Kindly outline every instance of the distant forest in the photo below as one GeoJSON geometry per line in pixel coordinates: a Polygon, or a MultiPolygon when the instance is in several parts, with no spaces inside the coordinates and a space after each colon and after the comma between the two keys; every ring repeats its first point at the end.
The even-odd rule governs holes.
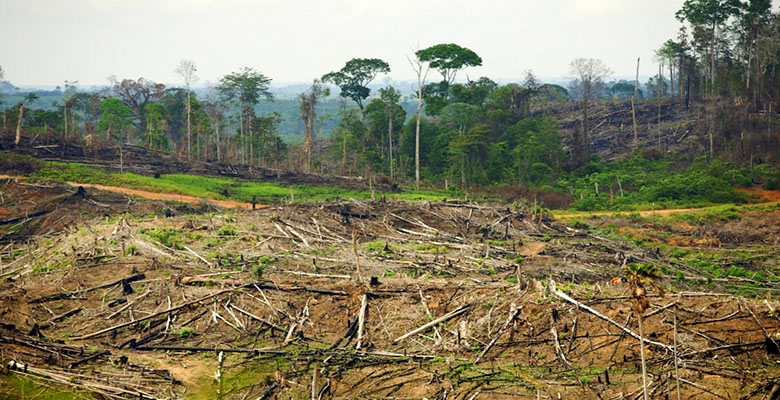
{"type": "MultiPolygon", "coordinates": [[[[117,80],[102,89],[83,91],[72,81],[52,91],[20,91],[0,76],[0,106],[4,131],[36,137],[41,142],[49,138],[86,145],[130,143],[172,153],[181,158],[330,174],[372,176],[403,184],[425,184],[473,190],[480,188],[520,188],[564,195],[586,203],[585,191],[575,181],[605,171],[604,161],[633,163],[665,161],[669,171],[718,163],[729,171],[740,171],[741,184],[765,183],[776,170],[780,154],[780,13],[772,11],[770,0],[687,0],[674,16],[682,23],[679,32],[655,49],[658,73],[646,80],[610,80],[613,71],[599,59],[577,58],[570,63],[571,81],[559,85],[541,82],[531,71],[519,82],[500,85],[486,76],[475,80],[457,80],[458,73],[483,62],[475,51],[453,44],[441,44],[417,51],[412,59],[420,79],[402,88],[374,83],[375,78],[391,71],[381,59],[353,58],[340,70],[326,73],[294,94],[276,94],[271,89],[272,79],[249,67],[224,76],[215,87],[193,89],[197,68],[192,61],[183,60],[177,68],[185,84],[172,88],[145,78],[117,80]],[[751,175],[758,164],[761,175],[751,175]]],[[[620,180],[606,184],[614,197],[628,187],[620,180]]],[[[597,182],[591,192],[601,194],[597,182]]]]}

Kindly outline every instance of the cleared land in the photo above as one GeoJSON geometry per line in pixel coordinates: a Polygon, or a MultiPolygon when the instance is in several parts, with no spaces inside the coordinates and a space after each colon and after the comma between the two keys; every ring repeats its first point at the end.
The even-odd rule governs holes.
{"type": "MultiPolygon", "coordinates": [[[[628,216],[599,216],[566,224],[528,210],[455,202],[336,202],[274,206],[256,210],[222,209],[210,203],[182,204],[54,184],[7,179],[0,182],[0,236],[2,263],[0,270],[0,347],[4,361],[23,365],[1,377],[0,393],[18,393],[26,378],[62,389],[85,388],[106,398],[310,398],[558,398],[641,398],[642,382],[637,320],[627,286],[609,284],[627,262],[664,266],[666,296],[650,295],[651,307],[643,318],[651,397],[676,396],[678,385],[682,398],[766,398],[778,378],[778,245],[780,226],[777,207],[758,207],[721,218],[657,219],[628,216]]],[[[39,395],[45,388],[26,385],[25,394],[39,395]]]]}

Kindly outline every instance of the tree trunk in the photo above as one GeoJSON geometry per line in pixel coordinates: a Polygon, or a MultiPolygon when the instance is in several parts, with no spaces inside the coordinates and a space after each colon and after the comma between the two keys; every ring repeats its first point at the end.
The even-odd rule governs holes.
{"type": "Polygon", "coordinates": [[[711,34],[712,34],[712,39],[710,52],[711,58],[711,73],[710,94],[712,94],[715,88],[715,63],[716,57],[715,53],[716,41],[716,23],[713,22],[711,34]]]}
{"type": "Polygon", "coordinates": [[[648,388],[646,366],[646,361],[643,329],[642,318],[642,314],[637,314],[638,320],[639,336],[641,337],[640,344],[640,349],[642,369],[643,391],[643,396],[644,400],[648,400],[648,388]]]}
{"type": "Polygon", "coordinates": [[[190,100],[191,95],[190,88],[188,84],[187,91],[187,100],[186,104],[187,118],[187,159],[190,159],[192,150],[191,141],[191,98],[190,100]]]}
{"type": "Polygon", "coordinates": [[[388,124],[389,144],[389,148],[390,170],[390,178],[392,182],[394,180],[394,176],[393,153],[393,119],[392,112],[390,112],[388,118],[388,124]]]}
{"type": "Polygon", "coordinates": [[[422,94],[422,84],[418,79],[419,86],[418,91],[418,103],[416,111],[416,119],[415,142],[415,186],[419,191],[420,183],[420,138],[421,116],[421,111],[423,103],[422,94]]]}
{"type": "Polygon", "coordinates": [[[632,114],[633,130],[633,149],[635,153],[638,149],[637,123],[636,117],[635,106],[635,99],[637,95],[639,82],[638,80],[640,63],[640,59],[638,56],[637,63],[636,76],[634,88],[634,93],[631,99],[632,114]]]}
{"type": "Polygon", "coordinates": [[[19,110],[17,123],[16,134],[14,143],[16,147],[18,147],[20,143],[21,137],[21,131],[23,116],[24,107],[21,103],[19,106],[19,110]]]}

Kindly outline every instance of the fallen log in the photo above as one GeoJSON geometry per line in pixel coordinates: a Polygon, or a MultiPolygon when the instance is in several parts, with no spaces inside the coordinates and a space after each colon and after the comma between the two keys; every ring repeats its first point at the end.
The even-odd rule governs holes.
{"type": "Polygon", "coordinates": [[[130,283],[146,278],[145,274],[141,273],[125,278],[119,279],[119,280],[104,284],[95,287],[84,289],[79,291],[64,293],[59,293],[42,297],[32,301],[32,303],[41,303],[56,300],[67,299],[90,292],[96,290],[114,286],[119,284],[123,285],[123,288],[128,287],[130,283]]]}
{"type": "Polygon", "coordinates": [[[157,350],[166,351],[180,351],[203,352],[213,352],[217,353],[221,352],[228,353],[243,353],[259,355],[261,354],[280,355],[287,355],[291,354],[290,352],[281,350],[256,349],[240,348],[201,347],[173,346],[138,346],[134,348],[134,350],[143,351],[153,351],[157,350]]]}
{"type": "Polygon", "coordinates": [[[51,319],[38,327],[41,329],[44,329],[49,327],[62,320],[76,314],[82,310],[82,306],[77,308],[73,309],[62,314],[56,316],[51,319]]]}
{"type": "Polygon", "coordinates": [[[407,333],[395,339],[393,342],[397,343],[409,337],[422,332],[434,326],[460,315],[464,313],[470,309],[472,305],[470,304],[466,304],[446,314],[445,315],[427,323],[422,326],[407,333]]]}
{"type": "Polygon", "coordinates": [[[111,353],[110,351],[106,350],[105,351],[101,351],[89,356],[75,361],[69,364],[69,368],[73,368],[81,364],[105,355],[110,355],[111,353]]]}

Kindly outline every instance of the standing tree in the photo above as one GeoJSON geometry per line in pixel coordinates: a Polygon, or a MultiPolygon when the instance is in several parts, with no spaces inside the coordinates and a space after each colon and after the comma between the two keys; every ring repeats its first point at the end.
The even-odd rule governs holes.
{"type": "Polygon", "coordinates": [[[442,110],[441,122],[449,131],[450,138],[447,148],[450,164],[450,173],[459,175],[462,187],[466,188],[467,182],[476,182],[474,172],[478,170],[479,163],[484,160],[489,141],[484,125],[479,123],[482,116],[480,107],[463,103],[453,103],[442,110]]]}
{"type": "Polygon", "coordinates": [[[5,130],[6,126],[6,110],[4,106],[4,99],[3,97],[4,87],[6,83],[2,66],[0,66],[0,108],[3,108],[3,127],[5,130]]]}
{"type": "Polygon", "coordinates": [[[330,92],[328,88],[322,86],[318,79],[315,79],[308,91],[304,92],[299,95],[300,102],[301,119],[304,123],[305,137],[303,145],[305,154],[305,172],[311,172],[311,164],[312,146],[315,134],[316,112],[316,106],[319,98],[329,96],[330,92]]]}
{"type": "Polygon", "coordinates": [[[125,79],[118,83],[114,84],[113,89],[117,96],[125,106],[129,107],[133,115],[133,122],[137,131],[144,134],[146,127],[146,104],[152,102],[160,100],[164,94],[165,86],[143,78],[137,80],[125,79]]]}
{"type": "Polygon", "coordinates": [[[19,145],[21,140],[23,112],[24,112],[24,103],[20,102],[18,106],[18,112],[16,132],[14,144],[17,148],[19,145]]]}
{"type": "Polygon", "coordinates": [[[571,84],[572,91],[578,93],[581,101],[582,109],[582,119],[580,131],[575,133],[575,162],[578,166],[586,164],[589,158],[588,138],[589,134],[589,108],[591,101],[597,100],[600,96],[604,86],[603,78],[613,73],[601,60],[595,59],[577,58],[570,63],[570,73],[574,76],[574,80],[571,84]]]}
{"type": "Polygon", "coordinates": [[[340,96],[346,98],[353,100],[358,106],[362,113],[364,107],[363,102],[370,94],[370,89],[366,86],[377,77],[381,73],[389,73],[390,69],[389,64],[383,60],[374,58],[368,59],[355,58],[347,62],[341,70],[328,73],[322,76],[322,81],[334,84],[340,88],[340,96]]]}
{"type": "Polygon", "coordinates": [[[14,140],[14,145],[18,147],[20,143],[21,139],[23,117],[25,108],[24,105],[25,103],[30,105],[37,101],[40,97],[34,92],[29,92],[19,104],[15,141],[14,140]]]}
{"type": "Polygon", "coordinates": [[[637,316],[640,340],[640,351],[642,367],[644,394],[644,399],[648,400],[648,393],[646,365],[642,316],[649,307],[649,302],[647,298],[647,285],[652,286],[662,297],[665,291],[656,283],[662,279],[662,275],[657,266],[648,264],[630,264],[623,267],[623,275],[632,291],[633,305],[633,310],[637,316]]]}
{"type": "Polygon", "coordinates": [[[203,105],[204,110],[208,117],[209,122],[212,124],[213,138],[217,162],[222,162],[223,158],[223,151],[222,138],[219,130],[224,122],[224,115],[228,107],[219,99],[219,92],[212,85],[206,93],[205,101],[203,105]]]}
{"type": "Polygon", "coordinates": [[[717,34],[718,27],[724,24],[730,17],[738,15],[742,6],[740,0],[686,0],[681,9],[675,13],[675,17],[681,22],[688,21],[693,28],[701,27],[706,28],[709,32],[709,45],[710,70],[709,76],[711,89],[714,89],[715,82],[716,62],[716,45],[718,41],[717,34]]]}
{"type": "Polygon", "coordinates": [[[415,116],[416,120],[415,135],[415,185],[416,189],[419,189],[420,181],[420,141],[421,119],[422,108],[424,103],[423,95],[424,91],[425,82],[429,69],[429,65],[424,68],[425,62],[420,58],[419,53],[422,50],[418,50],[415,54],[415,59],[408,58],[408,60],[417,77],[417,104],[415,116]]]}
{"type": "Polygon", "coordinates": [[[253,151],[252,140],[246,140],[254,134],[255,116],[253,107],[260,102],[261,97],[272,101],[274,97],[270,90],[270,85],[271,79],[249,67],[244,67],[241,71],[228,74],[221,78],[218,88],[221,95],[228,100],[235,101],[240,108],[239,117],[240,122],[239,130],[244,143],[250,145],[247,152],[245,148],[244,159],[246,163],[246,152],[250,154],[249,163],[253,163],[253,151]]]}
{"type": "MultiPolygon", "coordinates": [[[[676,42],[671,39],[669,39],[662,44],[661,48],[655,51],[656,58],[659,62],[668,64],[669,71],[670,89],[669,91],[670,97],[674,97],[675,90],[674,85],[674,76],[677,75],[679,80],[679,71],[675,75],[675,68],[678,64],[678,59],[682,49],[681,44],[676,42]]],[[[680,83],[678,79],[678,92],[680,91],[679,87],[680,83]]]]}
{"type": "Polygon", "coordinates": [[[394,167],[394,159],[393,150],[395,145],[393,136],[395,124],[402,125],[406,114],[402,107],[398,104],[402,94],[397,90],[390,86],[379,90],[380,95],[380,99],[383,103],[388,123],[388,136],[390,167],[390,179],[395,180],[394,167]],[[401,121],[396,122],[396,120],[400,115],[401,121]]]}
{"type": "MultiPolygon", "coordinates": [[[[370,154],[378,154],[380,158],[388,160],[388,167],[391,181],[395,178],[395,151],[397,139],[394,136],[396,127],[402,126],[405,120],[406,112],[399,104],[401,93],[390,85],[388,87],[379,89],[379,97],[374,99],[365,107],[365,115],[369,128],[369,140],[373,148],[379,148],[378,153],[372,149],[367,152],[370,154]]],[[[376,167],[379,160],[373,156],[376,167]]]]}
{"type": "Polygon", "coordinates": [[[421,61],[429,63],[430,67],[436,70],[442,75],[443,79],[448,85],[454,82],[457,72],[469,66],[482,66],[482,60],[476,53],[469,49],[455,44],[438,44],[422,50],[417,50],[416,55],[421,61]]]}
{"type": "Polygon", "coordinates": [[[191,158],[192,148],[191,117],[191,84],[197,82],[198,78],[195,74],[197,70],[195,63],[190,60],[181,60],[178,65],[175,71],[178,74],[183,78],[187,91],[186,105],[187,121],[187,158],[191,158]]]}
{"type": "Polygon", "coordinates": [[[482,65],[482,60],[476,53],[469,49],[455,44],[438,44],[416,52],[418,59],[428,63],[429,67],[435,69],[441,74],[443,79],[440,83],[430,84],[425,88],[427,100],[426,109],[426,113],[430,115],[437,115],[448,103],[449,87],[455,80],[457,72],[469,66],[478,66],[482,65]]]}
{"type": "Polygon", "coordinates": [[[123,104],[121,100],[109,97],[103,100],[101,106],[102,112],[97,127],[97,131],[105,131],[107,141],[114,137],[120,141],[128,139],[126,135],[127,131],[133,124],[132,118],[133,114],[132,110],[127,106],[123,104]]]}
{"type": "Polygon", "coordinates": [[[78,100],[76,91],[77,89],[78,81],[65,81],[64,90],[62,91],[63,99],[63,110],[64,130],[63,137],[65,142],[67,142],[69,132],[68,119],[68,111],[71,110],[78,100]]]}

